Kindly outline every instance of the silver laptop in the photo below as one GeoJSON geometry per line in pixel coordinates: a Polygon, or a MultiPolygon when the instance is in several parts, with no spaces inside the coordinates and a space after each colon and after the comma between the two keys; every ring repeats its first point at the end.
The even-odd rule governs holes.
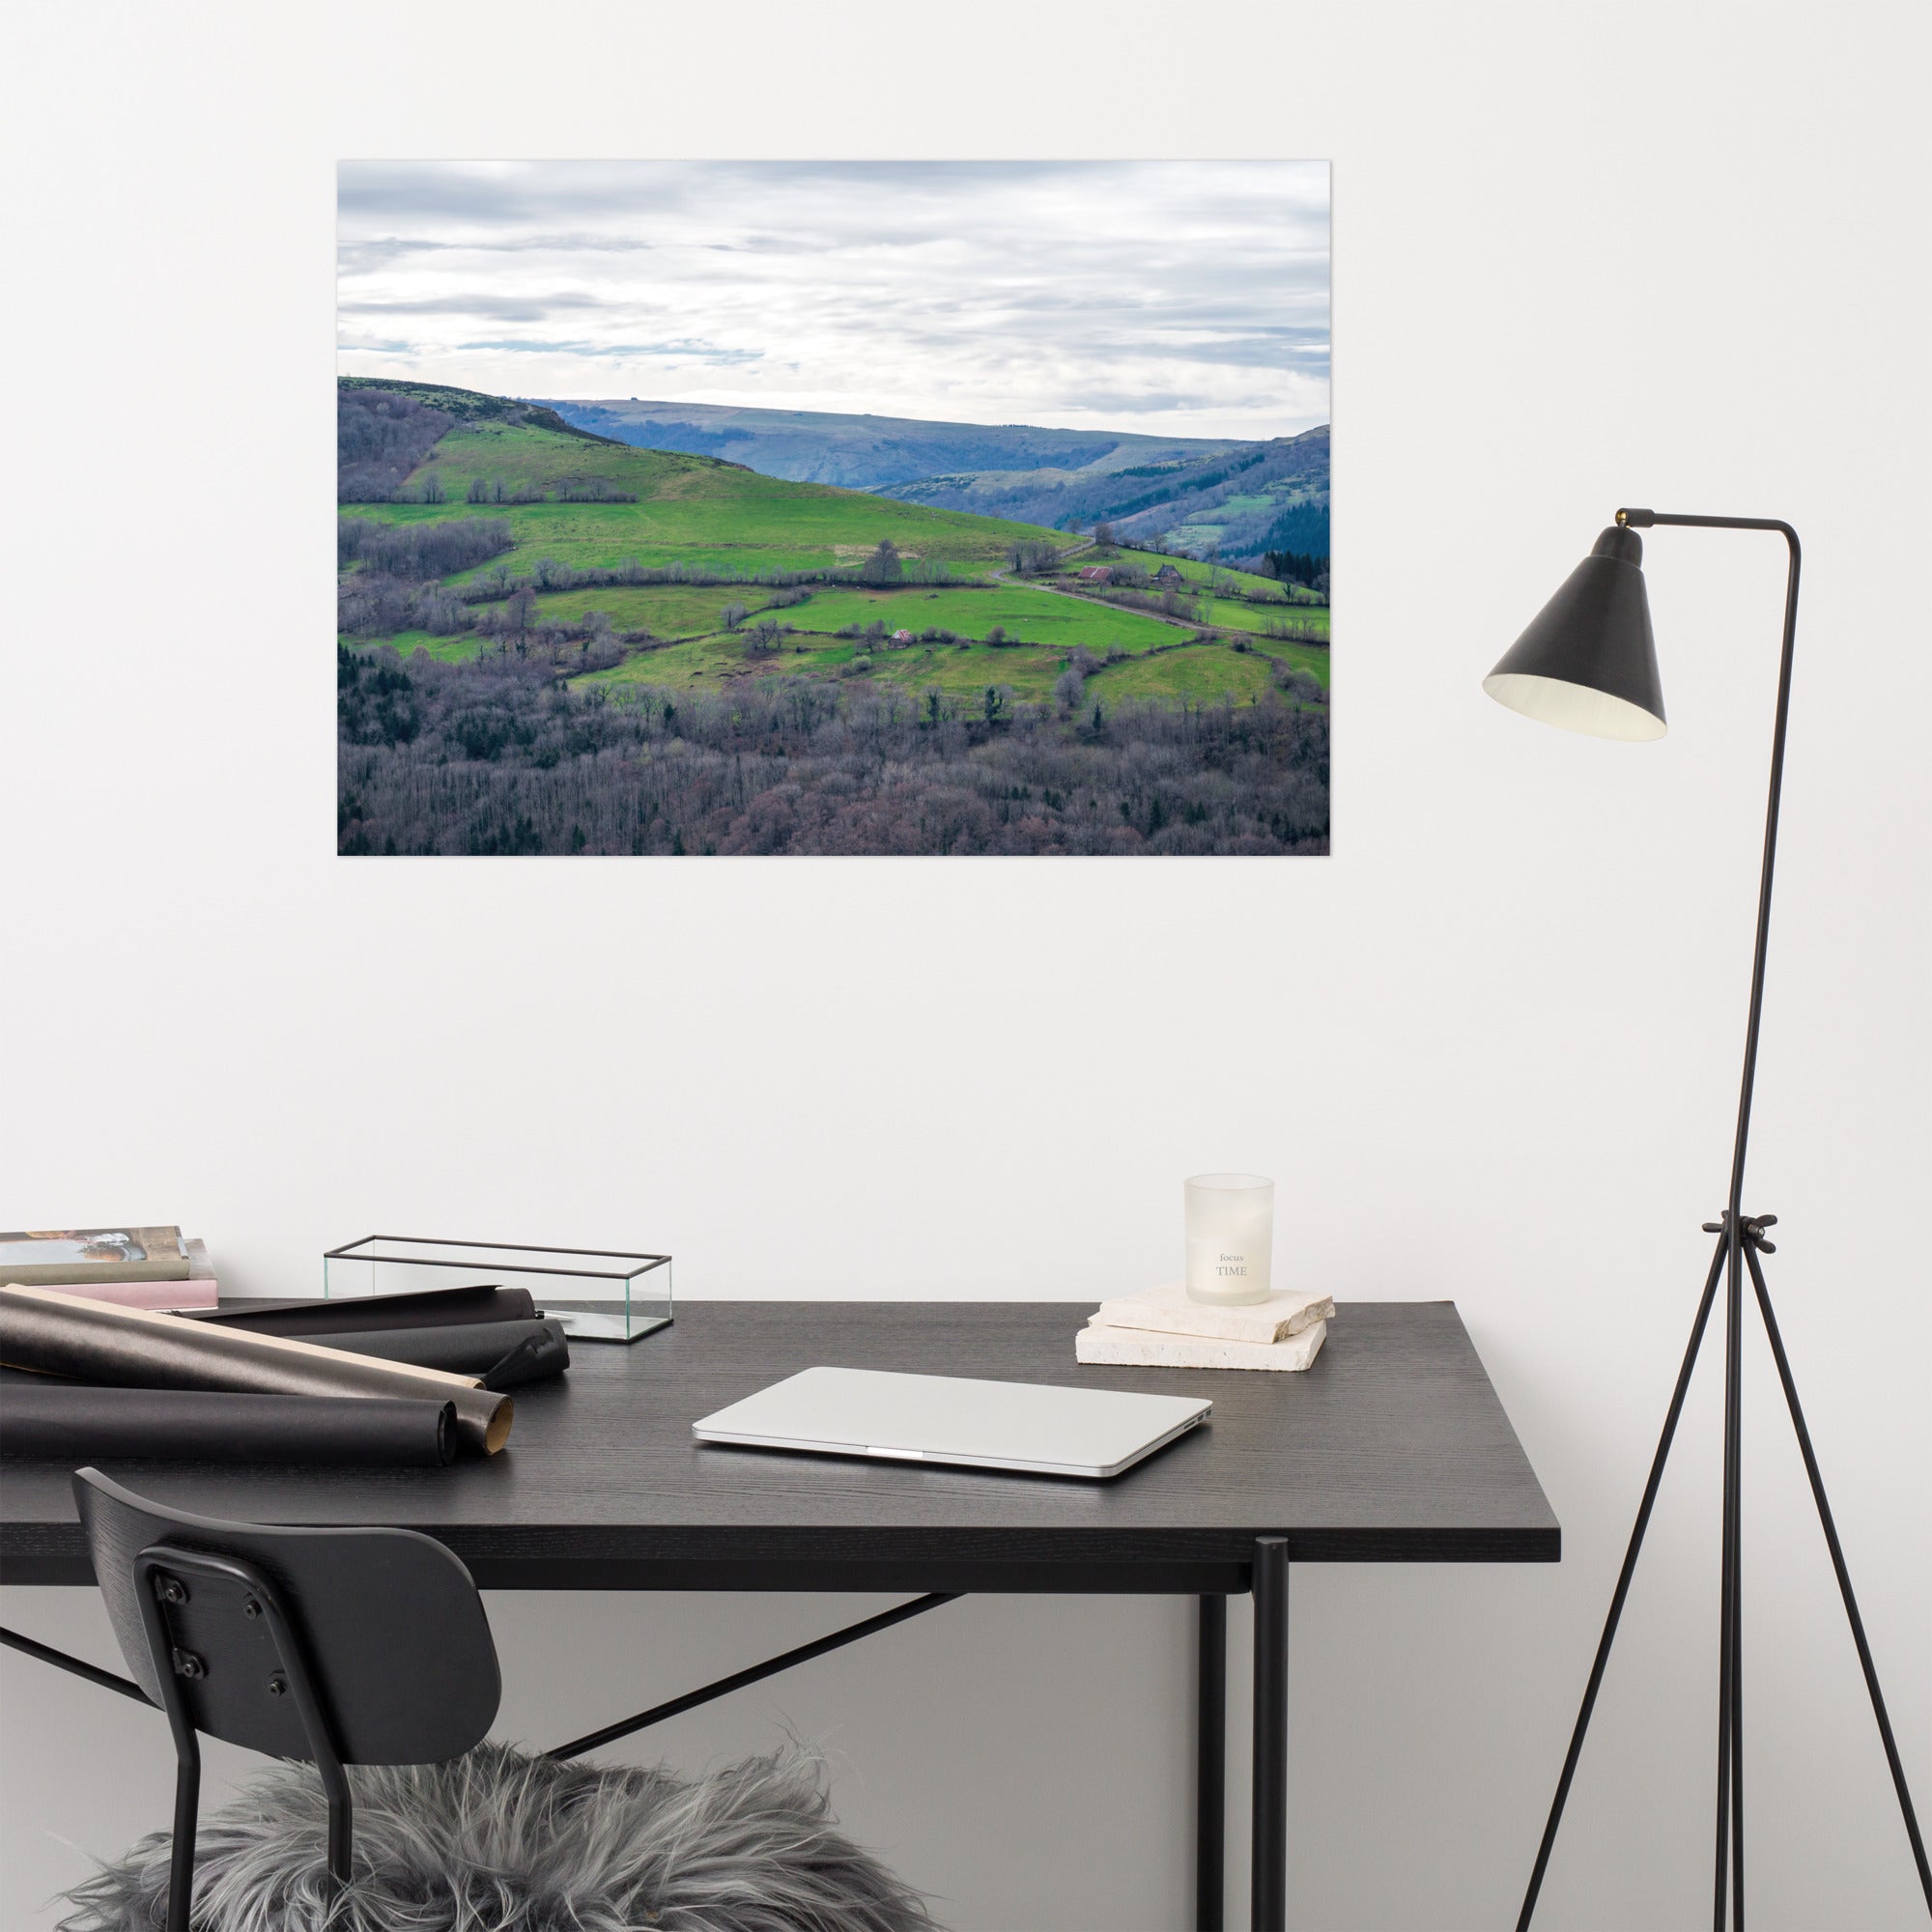
{"type": "Polygon", "coordinates": [[[694,1423],[694,1435],[708,1442],[1090,1478],[1111,1478],[1207,1419],[1212,1403],[1194,1398],[814,1366],[694,1423]]]}

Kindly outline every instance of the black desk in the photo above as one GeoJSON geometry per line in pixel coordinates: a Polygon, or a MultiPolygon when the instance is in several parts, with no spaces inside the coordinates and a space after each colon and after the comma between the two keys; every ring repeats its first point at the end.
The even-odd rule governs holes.
{"type": "MultiPolygon", "coordinates": [[[[317,1471],[128,1464],[123,1473],[141,1492],[202,1513],[269,1522],[404,1525],[430,1533],[457,1552],[482,1588],[1186,1593],[1202,1598],[1200,1918],[1219,1924],[1225,1596],[1256,1593],[1256,1928],[1281,1925],[1285,1837],[1287,1577],[1290,1561],[1556,1561],[1559,1527],[1452,1303],[1348,1303],[1312,1369],[1292,1375],[1078,1367],[1071,1345],[1088,1304],[709,1303],[685,1306],[671,1328],[628,1349],[580,1345],[566,1379],[521,1390],[510,1447],[499,1457],[440,1471],[317,1471]],[[692,1421],[798,1369],[817,1363],[1202,1395],[1214,1403],[1212,1422],[1109,1484],[725,1449],[693,1441],[692,1421]]],[[[92,1580],[65,1471],[12,1463],[0,1483],[0,1580],[74,1585],[92,1580]]]]}

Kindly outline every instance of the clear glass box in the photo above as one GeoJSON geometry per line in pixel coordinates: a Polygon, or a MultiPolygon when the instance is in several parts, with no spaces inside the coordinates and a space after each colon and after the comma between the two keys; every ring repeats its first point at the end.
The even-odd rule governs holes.
{"type": "Polygon", "coordinates": [[[673,1313],[671,1256],[372,1236],[326,1252],[324,1259],[324,1294],[330,1299],[480,1285],[527,1288],[539,1308],[560,1321],[569,1337],[589,1341],[634,1342],[671,1323],[673,1313]]]}

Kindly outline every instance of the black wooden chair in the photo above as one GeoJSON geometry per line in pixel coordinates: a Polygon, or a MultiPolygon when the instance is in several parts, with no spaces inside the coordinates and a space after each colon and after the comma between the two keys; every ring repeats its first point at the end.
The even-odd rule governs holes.
{"type": "MultiPolygon", "coordinates": [[[[925,1597],[537,1757],[484,1740],[499,1708],[500,1675],[484,1607],[467,1568],[440,1544],[412,1530],[271,1527],[202,1518],[136,1496],[89,1467],[73,1477],[79,1514],[103,1599],[135,1686],[169,1716],[179,1764],[172,1842],[149,1838],[69,1894],[97,1932],[155,1922],[165,1857],[167,1932],[188,1932],[195,1883],[201,1733],[318,1770],[327,1803],[326,1873],[317,1872],[308,1791],[277,1773],[225,1813],[203,1862],[204,1915],[218,1892],[249,1925],[281,1908],[277,1923],[330,1924],[354,1875],[359,1924],[413,1916],[426,1889],[500,1903],[505,1881],[521,1887],[557,1923],[594,1903],[598,1922],[678,1922],[738,1913],[730,1921],[815,1932],[932,1932],[920,1895],[836,1828],[815,1762],[784,1750],[685,1782],[664,1769],[600,1769],[569,1762],[587,1750],[947,1600],[925,1597]],[[373,1768],[359,1778],[367,1853],[355,1872],[349,1764],[373,1768]],[[248,1903],[235,1903],[241,1870],[255,1889],[248,1903]]],[[[99,1679],[105,1676],[35,1644],[34,1653],[99,1679]]]]}
{"type": "Polygon", "coordinates": [[[75,1495],[97,1576],[120,1646],[136,1683],[169,1716],[178,1760],[167,1932],[188,1932],[203,1733],[266,1754],[316,1764],[328,1801],[327,1868],[338,1885],[351,1877],[354,1816],[344,1765],[427,1765],[458,1757],[482,1740],[496,1718],[502,1687],[484,1605],[464,1564],[430,1537],[401,1529],[277,1528],[201,1518],[140,1498],[89,1467],[74,1475],[75,1495]]]}

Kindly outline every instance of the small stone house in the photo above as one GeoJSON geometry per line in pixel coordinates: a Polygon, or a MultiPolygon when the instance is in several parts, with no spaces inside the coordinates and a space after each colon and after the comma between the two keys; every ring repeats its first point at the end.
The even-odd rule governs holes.
{"type": "Polygon", "coordinates": [[[1174,563],[1163,563],[1154,574],[1152,580],[1153,583],[1165,587],[1178,587],[1184,582],[1182,575],[1174,563]]]}

